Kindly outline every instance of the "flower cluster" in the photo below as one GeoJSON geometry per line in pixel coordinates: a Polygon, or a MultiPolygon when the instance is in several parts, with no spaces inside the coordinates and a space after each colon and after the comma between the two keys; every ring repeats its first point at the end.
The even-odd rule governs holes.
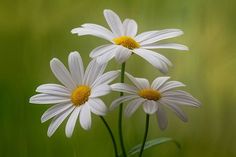
{"type": "MultiPolygon", "coordinates": [[[[141,105],[148,118],[149,115],[155,114],[157,118],[160,129],[163,130],[167,127],[167,120],[165,108],[172,110],[182,121],[187,122],[187,117],[180,107],[183,105],[195,107],[200,107],[200,102],[187,92],[175,88],[186,86],[182,83],[177,81],[169,81],[170,77],[167,76],[155,78],[151,84],[146,78],[137,78],[125,71],[125,64],[132,55],[132,54],[140,56],[164,74],[168,73],[168,66],[173,65],[166,57],[152,50],[155,49],[165,49],[188,50],[185,45],[174,43],[160,43],[160,41],[182,35],[183,31],[176,29],[172,29],[156,30],[144,32],[137,35],[138,29],[137,23],[132,19],[126,19],[122,22],[117,14],[110,10],[104,10],[104,17],[111,30],[99,25],[90,23],[81,24],[81,27],[75,28],[71,32],[80,36],[87,35],[95,36],[109,41],[110,43],[98,47],[92,50],[89,56],[93,58],[85,70],[81,55],[77,52],[70,52],[68,59],[68,70],[65,66],[59,59],[53,58],[50,63],[51,70],[57,79],[63,85],[57,84],[45,84],[38,86],[36,92],[40,93],[30,97],[30,103],[37,104],[55,104],[43,113],[41,120],[42,123],[52,118],[52,120],[47,133],[50,138],[65,119],[69,116],[65,129],[66,136],[71,138],[78,118],[82,128],[86,130],[91,128],[91,113],[100,116],[112,135],[114,147],[116,146],[114,138],[108,125],[103,117],[117,107],[122,108],[124,102],[128,102],[125,111],[125,115],[130,117],[141,105]],[[113,91],[121,92],[121,96],[112,102],[109,109],[100,97],[108,94],[113,91]],[[122,66],[121,70],[117,70],[105,72],[107,64],[113,57],[122,66]],[[123,82],[125,75],[133,84],[132,86],[123,82]],[[122,82],[111,84],[120,74],[122,82]]],[[[122,137],[120,137],[123,156],[126,156],[126,154],[122,137]]],[[[142,153],[146,138],[139,153],[142,153]]],[[[121,120],[119,131],[122,131],[121,120]]],[[[121,119],[122,111],[119,115],[119,119],[121,119]]],[[[116,147],[115,149],[117,157],[118,156],[116,147]]]]}

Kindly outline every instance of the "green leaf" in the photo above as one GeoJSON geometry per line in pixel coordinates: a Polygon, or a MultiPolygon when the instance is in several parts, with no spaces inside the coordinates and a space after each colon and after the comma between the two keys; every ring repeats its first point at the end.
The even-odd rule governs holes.
{"type": "MultiPolygon", "coordinates": [[[[176,141],[170,138],[164,137],[159,137],[161,138],[157,138],[152,140],[146,141],[144,149],[145,150],[154,146],[166,143],[167,142],[172,142],[176,144],[174,145],[178,146],[176,147],[180,149],[181,148],[180,144],[176,141]]],[[[131,156],[139,152],[140,152],[141,146],[141,144],[139,144],[130,149],[129,153],[128,151],[128,156],[131,156]]]]}

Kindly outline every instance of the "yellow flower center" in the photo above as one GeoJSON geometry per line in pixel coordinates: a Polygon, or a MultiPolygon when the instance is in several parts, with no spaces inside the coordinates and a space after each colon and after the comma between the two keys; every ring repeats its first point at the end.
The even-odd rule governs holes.
{"type": "Polygon", "coordinates": [[[76,106],[79,106],[85,103],[88,99],[91,93],[91,90],[89,86],[83,85],[78,86],[74,91],[73,91],[71,95],[71,99],[72,103],[76,106]]]}
{"type": "Polygon", "coordinates": [[[115,38],[112,40],[116,43],[115,44],[124,46],[125,47],[129,49],[133,49],[141,47],[140,46],[138,42],[137,42],[132,38],[128,36],[122,36],[120,37],[115,38]]]}
{"type": "Polygon", "coordinates": [[[161,95],[159,91],[158,90],[148,89],[143,89],[139,91],[138,94],[139,96],[145,99],[157,101],[158,100],[161,98],[161,95]]]}

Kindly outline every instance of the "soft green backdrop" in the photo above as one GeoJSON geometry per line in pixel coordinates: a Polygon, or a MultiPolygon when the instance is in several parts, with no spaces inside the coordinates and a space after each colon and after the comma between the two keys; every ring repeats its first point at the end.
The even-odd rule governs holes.
{"type": "MultiPolygon", "coordinates": [[[[64,132],[64,123],[51,139],[46,134],[49,123],[40,124],[40,116],[50,106],[44,105],[32,105],[28,103],[29,97],[35,94],[34,90],[40,84],[56,81],[49,68],[49,62],[52,57],[58,57],[66,64],[68,52],[76,50],[80,52],[87,65],[89,59],[88,54],[92,49],[106,41],[93,37],[79,37],[70,33],[71,29],[87,22],[91,22],[106,25],[102,12],[106,8],[114,9],[123,19],[127,17],[134,18],[139,25],[139,32],[156,29],[173,28],[184,29],[185,35],[170,41],[176,41],[188,45],[190,49],[187,53],[171,50],[160,50],[161,53],[170,58],[174,65],[170,70],[169,74],[174,79],[182,81],[187,84],[186,90],[190,92],[203,103],[202,107],[198,109],[184,108],[189,116],[189,122],[185,124],[176,118],[172,113],[168,111],[169,125],[166,131],[162,132],[157,127],[156,119],[152,117],[148,139],[162,136],[171,137],[179,141],[183,147],[180,151],[171,143],[162,145],[144,152],[144,156],[153,157],[232,157],[236,156],[236,117],[236,88],[235,84],[236,76],[236,23],[235,19],[236,13],[236,1],[232,0],[136,0],[105,1],[99,0],[0,0],[0,7],[0,118],[0,157],[76,157],[90,157],[94,156],[101,157],[111,157],[113,153],[111,142],[106,130],[98,117],[93,116],[93,125],[91,131],[83,131],[78,123],[71,139],[66,138],[64,132]]],[[[135,144],[142,142],[145,116],[140,109],[132,118],[125,118],[124,131],[126,147],[130,148],[135,144]]],[[[152,79],[161,74],[144,60],[134,56],[129,61],[127,71],[139,77],[145,77],[152,79]]],[[[106,118],[117,136],[117,111],[109,114],[106,118]]],[[[116,98],[119,94],[113,94],[112,97],[105,97],[107,104],[111,102],[112,98],[116,98]]],[[[108,69],[118,69],[119,65],[112,62],[108,69]]]]}

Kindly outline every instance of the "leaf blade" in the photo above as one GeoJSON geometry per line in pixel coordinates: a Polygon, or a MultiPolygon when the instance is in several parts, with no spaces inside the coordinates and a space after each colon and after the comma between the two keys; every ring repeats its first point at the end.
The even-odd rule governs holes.
{"type": "MultiPolygon", "coordinates": [[[[160,137],[162,138],[158,138],[151,140],[147,141],[145,144],[144,150],[145,150],[154,146],[166,143],[167,142],[173,142],[177,147],[179,150],[181,147],[181,145],[176,141],[170,138],[166,137],[160,137]]],[[[139,152],[140,152],[141,144],[139,144],[135,146],[128,151],[128,156],[131,156],[139,152]]]]}

